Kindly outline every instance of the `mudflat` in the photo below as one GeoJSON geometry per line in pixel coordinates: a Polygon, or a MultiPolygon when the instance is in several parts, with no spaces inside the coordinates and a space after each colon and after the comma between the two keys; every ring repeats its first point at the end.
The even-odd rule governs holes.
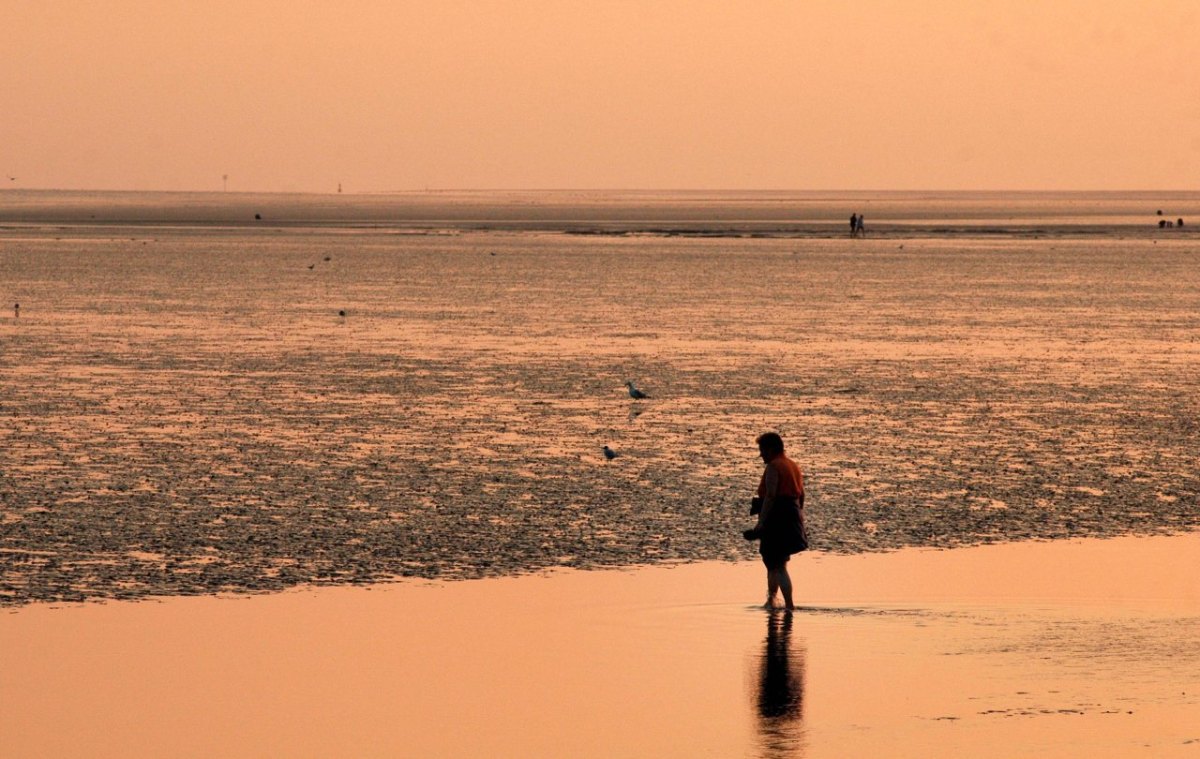
{"type": "MultiPolygon", "coordinates": [[[[883,212],[868,207],[869,235],[687,237],[632,231],[585,235],[471,222],[472,210],[438,228],[380,222],[313,221],[306,225],[228,224],[229,202],[214,219],[129,221],[128,210],[102,212],[38,195],[0,228],[0,284],[21,315],[0,311],[0,451],[0,604],[279,589],[300,584],[369,583],[401,577],[476,578],[536,570],[753,557],[740,535],[759,468],[752,440],[765,429],[779,430],[807,474],[809,521],[816,549],[839,552],[1190,530],[1199,526],[1200,276],[1196,236],[1124,226],[1117,235],[1087,234],[1024,206],[1031,221],[1004,234],[888,232],[883,212]],[[631,400],[627,379],[652,397],[631,400]]],[[[959,212],[1008,219],[1003,201],[959,212]]],[[[910,199],[897,219],[927,218],[935,212],[910,199]]],[[[1133,198],[1115,206],[1116,217],[1150,201],[1133,198]]]]}

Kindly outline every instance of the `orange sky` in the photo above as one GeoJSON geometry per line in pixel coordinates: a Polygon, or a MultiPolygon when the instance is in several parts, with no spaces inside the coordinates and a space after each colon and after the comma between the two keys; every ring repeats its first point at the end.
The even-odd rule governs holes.
{"type": "Polygon", "coordinates": [[[439,188],[1070,189],[1197,189],[1200,165],[1200,2],[868,2],[571,2],[564,0],[461,2],[245,0],[227,2],[6,0],[0,11],[5,37],[0,77],[0,172],[8,188],[219,189],[227,172],[231,190],[361,191],[439,188]]]}

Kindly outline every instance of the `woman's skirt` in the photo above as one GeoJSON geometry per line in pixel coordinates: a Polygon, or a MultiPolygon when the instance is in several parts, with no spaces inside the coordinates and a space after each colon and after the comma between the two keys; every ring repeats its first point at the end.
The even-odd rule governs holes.
{"type": "Polygon", "coordinates": [[[768,568],[773,569],[783,565],[791,555],[808,549],[809,545],[804,523],[802,502],[799,498],[780,497],[775,500],[761,531],[759,552],[764,563],[768,568]]]}

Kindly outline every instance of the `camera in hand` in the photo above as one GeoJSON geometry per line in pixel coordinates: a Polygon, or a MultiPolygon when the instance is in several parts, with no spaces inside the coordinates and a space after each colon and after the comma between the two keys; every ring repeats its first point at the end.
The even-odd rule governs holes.
{"type": "Polygon", "coordinates": [[[759,535],[758,530],[754,528],[744,530],[742,534],[745,540],[752,541],[758,539],[759,535]]]}

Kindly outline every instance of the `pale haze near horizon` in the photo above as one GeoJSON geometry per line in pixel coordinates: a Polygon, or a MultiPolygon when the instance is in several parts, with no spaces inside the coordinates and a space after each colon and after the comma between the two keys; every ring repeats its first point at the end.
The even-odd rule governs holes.
{"type": "Polygon", "coordinates": [[[432,188],[534,188],[1086,190],[1196,189],[1200,163],[1200,4],[1193,2],[934,3],[478,2],[62,2],[8,3],[0,14],[7,32],[0,76],[0,180],[6,188],[219,190],[265,191],[370,192],[432,188]]]}

